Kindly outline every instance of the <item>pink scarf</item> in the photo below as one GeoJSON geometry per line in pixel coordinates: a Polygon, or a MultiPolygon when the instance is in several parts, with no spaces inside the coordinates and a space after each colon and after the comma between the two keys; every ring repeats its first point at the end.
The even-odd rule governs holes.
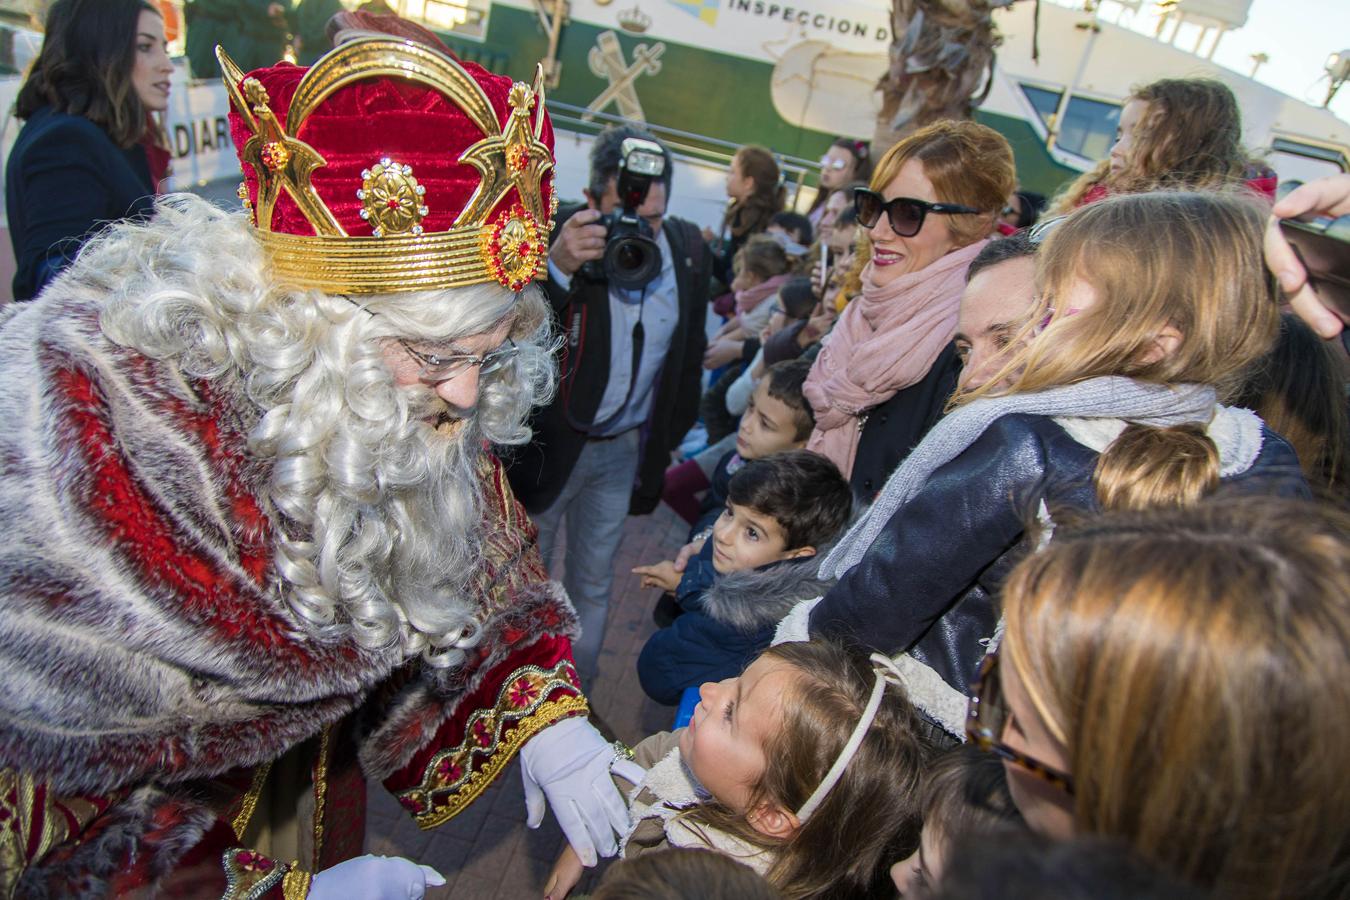
{"type": "Polygon", "coordinates": [[[828,336],[802,390],[815,411],[816,425],[806,447],[834,460],[846,478],[850,476],[860,437],[859,415],[925,377],[955,331],[967,267],[986,242],[981,241],[949,253],[919,271],[906,274],[882,288],[873,284],[874,265],[870,261],[862,273],[863,293],[849,304],[828,336]]]}
{"type": "Polygon", "coordinates": [[[780,274],[772,277],[754,286],[735,293],[736,307],[738,313],[743,314],[752,310],[765,299],[775,294],[778,290],[790,277],[786,274],[780,274]]]}

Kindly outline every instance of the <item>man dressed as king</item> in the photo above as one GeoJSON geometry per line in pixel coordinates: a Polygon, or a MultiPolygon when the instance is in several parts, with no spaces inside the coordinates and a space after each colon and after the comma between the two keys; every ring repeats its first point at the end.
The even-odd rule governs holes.
{"type": "Polygon", "coordinates": [[[424,828],[444,823],[479,795],[519,751],[530,825],[550,806],[583,861],[611,853],[628,817],[609,775],[619,755],[591,724],[569,653],[577,622],[564,591],[546,577],[530,522],[513,498],[492,447],[527,441],[526,414],[549,396],[555,377],[545,301],[532,280],[543,272],[553,208],[552,135],[539,85],[518,84],[422,44],[371,35],[342,45],[308,69],[284,64],[244,74],[221,52],[243,174],[243,213],[226,213],[191,195],[164,198],[150,222],[111,226],[36,300],[0,312],[0,822],[0,896],[417,897],[431,875],[409,860],[361,856],[366,778],[380,780],[424,828]]]}

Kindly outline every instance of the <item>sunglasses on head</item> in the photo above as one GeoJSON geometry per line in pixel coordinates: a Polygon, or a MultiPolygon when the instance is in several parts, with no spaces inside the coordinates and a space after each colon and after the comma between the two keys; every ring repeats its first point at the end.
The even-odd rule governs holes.
{"type": "Polygon", "coordinates": [[[863,188],[854,188],[854,206],[860,225],[869,229],[875,226],[880,219],[883,212],[887,215],[892,232],[901,237],[911,237],[919,233],[928,213],[947,214],[979,214],[984,211],[961,205],[944,203],[933,203],[912,198],[900,197],[888,201],[879,193],[863,188]]]}

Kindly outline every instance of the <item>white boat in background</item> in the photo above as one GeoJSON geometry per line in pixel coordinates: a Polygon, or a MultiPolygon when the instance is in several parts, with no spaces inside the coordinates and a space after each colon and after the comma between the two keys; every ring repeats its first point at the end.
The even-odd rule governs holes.
{"type": "MultiPolygon", "coordinates": [[[[621,118],[645,123],[674,149],[677,162],[671,211],[706,225],[718,223],[725,201],[722,175],[732,152],[743,143],[760,143],[779,153],[799,206],[811,198],[817,160],[834,136],[870,137],[880,100],[873,87],[886,67],[890,20],[889,0],[388,0],[401,13],[438,31],[457,54],[499,73],[529,81],[537,62],[544,59],[557,80],[547,94],[558,137],[558,181],[563,198],[580,198],[591,137],[604,123],[621,118]]],[[[1006,135],[1014,146],[1021,186],[1048,194],[1107,154],[1122,103],[1134,85],[1165,77],[1212,76],[1230,85],[1240,102],[1247,146],[1286,179],[1350,170],[1350,123],[1198,54],[1205,39],[1245,23],[1251,0],[1179,0],[1174,17],[1210,28],[1190,51],[1156,35],[1126,27],[1143,5],[1141,0],[1093,4],[1046,0],[1040,4],[1039,59],[1032,58],[1034,3],[1021,1],[994,14],[1003,39],[986,96],[975,117],[1006,135]]],[[[239,176],[227,125],[228,100],[216,78],[191,80],[180,57],[165,123],[174,158],[169,190],[200,190],[218,198],[231,197],[239,176]]],[[[25,27],[0,25],[0,64],[15,72],[40,47],[40,36],[25,27]]],[[[0,76],[0,109],[11,110],[21,76],[0,76]]],[[[8,239],[0,239],[0,296],[8,292],[8,239]]],[[[6,155],[20,126],[6,113],[0,145],[6,155]]],[[[23,9],[40,0],[0,0],[0,11],[23,9]]],[[[182,0],[157,0],[175,14],[182,0]]]]}

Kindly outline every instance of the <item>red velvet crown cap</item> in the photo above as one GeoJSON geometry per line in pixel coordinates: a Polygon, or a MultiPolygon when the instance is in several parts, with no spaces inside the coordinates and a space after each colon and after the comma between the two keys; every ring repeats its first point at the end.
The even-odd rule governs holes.
{"type": "MultiPolygon", "coordinates": [[[[388,76],[374,76],[337,90],[306,117],[294,137],[315,149],[327,164],[314,170],[309,182],[349,236],[373,236],[372,224],[360,215],[366,206],[356,193],[363,185],[363,173],[385,158],[411,169],[411,175],[425,190],[422,200],[427,210],[420,226],[429,234],[449,230],[479,185],[482,175],[470,164],[457,162],[464,151],[487,137],[449,96],[427,86],[388,76]]],[[[247,73],[265,87],[271,109],[279,121],[286,122],[295,91],[308,68],[285,63],[247,73]]],[[[512,113],[507,99],[514,81],[490,73],[474,63],[456,60],[485,93],[503,129],[512,113]]],[[[280,192],[269,229],[274,233],[314,236],[315,230],[288,193],[280,192]]],[[[256,206],[260,181],[252,164],[242,158],[242,149],[255,133],[233,107],[229,114],[231,134],[241,161],[249,203],[256,206]]],[[[552,125],[536,98],[530,117],[544,116],[540,139],[553,153],[554,140],[552,125]]],[[[549,210],[553,201],[553,180],[551,170],[541,181],[542,209],[549,210]]],[[[521,202],[514,187],[490,212],[489,219],[521,202]]]]}

